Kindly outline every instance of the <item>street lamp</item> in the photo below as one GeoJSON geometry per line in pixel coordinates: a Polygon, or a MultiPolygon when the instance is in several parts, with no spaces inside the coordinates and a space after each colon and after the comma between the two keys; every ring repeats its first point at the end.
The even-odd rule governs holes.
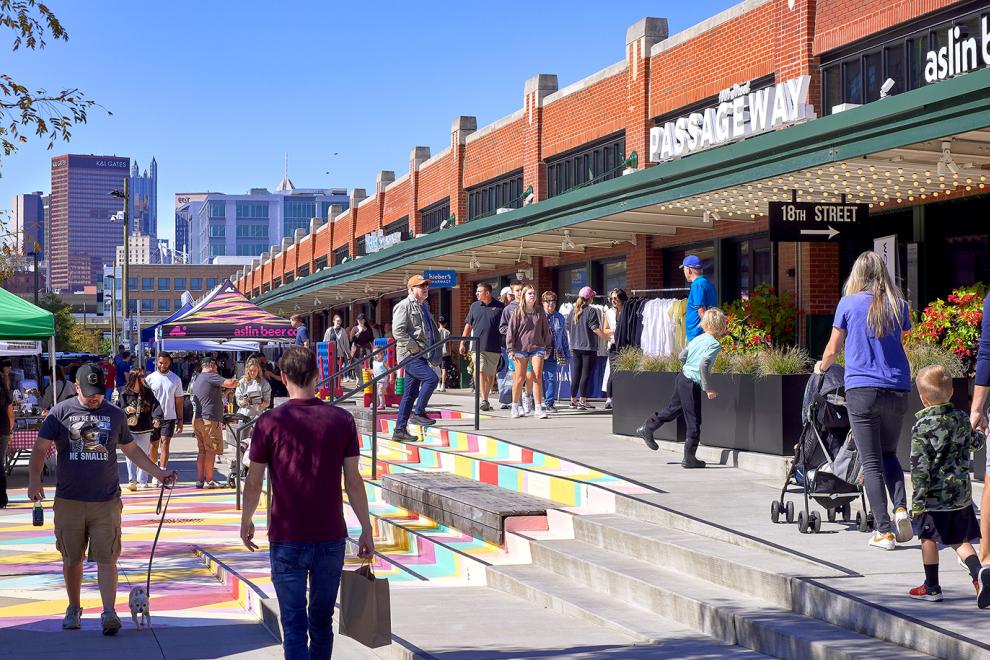
{"type": "MultiPolygon", "coordinates": [[[[127,176],[123,178],[123,191],[113,190],[107,194],[123,200],[123,241],[124,245],[121,277],[122,281],[121,308],[124,332],[128,338],[128,347],[130,347],[130,337],[128,319],[128,282],[129,260],[129,181],[127,176]]],[[[112,223],[115,217],[110,217],[112,223]]]]}

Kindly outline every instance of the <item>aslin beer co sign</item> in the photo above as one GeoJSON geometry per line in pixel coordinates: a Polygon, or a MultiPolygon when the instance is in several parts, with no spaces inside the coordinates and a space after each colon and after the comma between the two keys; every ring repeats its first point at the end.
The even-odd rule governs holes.
{"type": "Polygon", "coordinates": [[[837,242],[855,240],[867,235],[866,228],[869,215],[869,204],[822,203],[814,202],[769,202],[768,224],[770,241],[805,242],[837,242]]]}
{"type": "Polygon", "coordinates": [[[810,76],[801,77],[750,92],[750,82],[720,92],[718,105],[687,115],[650,130],[650,161],[662,162],[678,158],[815,117],[813,109],[808,103],[810,76]]]}
{"type": "Polygon", "coordinates": [[[926,55],[924,73],[926,83],[931,83],[975,70],[983,66],[990,66],[990,22],[987,15],[982,15],[979,20],[979,35],[970,35],[962,30],[961,26],[954,26],[946,30],[945,38],[939,38],[938,42],[944,44],[938,49],[928,51],[926,55]]]}

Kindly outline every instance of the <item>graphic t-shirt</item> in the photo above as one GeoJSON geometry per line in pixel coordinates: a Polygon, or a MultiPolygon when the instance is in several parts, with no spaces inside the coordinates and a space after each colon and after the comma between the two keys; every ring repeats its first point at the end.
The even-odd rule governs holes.
{"type": "Polygon", "coordinates": [[[267,464],[272,493],[271,521],[268,530],[269,540],[284,542],[311,542],[337,540],[348,536],[343,514],[341,482],[344,458],[359,456],[359,446],[354,419],[350,413],[338,407],[329,405],[314,397],[310,399],[292,399],[260,416],[253,432],[249,452],[250,461],[267,464]]]}
{"type": "Polygon", "coordinates": [[[164,413],[164,420],[178,420],[178,415],[176,409],[176,397],[181,397],[183,393],[182,383],[179,377],[170,371],[166,374],[155,371],[147,376],[146,385],[152,390],[164,413]]]}
{"type": "Polygon", "coordinates": [[[57,476],[56,497],[91,502],[110,501],[120,496],[116,449],[133,441],[132,434],[126,423],[126,414],[119,408],[105,401],[96,409],[90,409],[80,404],[78,398],[71,398],[56,404],[47,415],[38,436],[55,442],[57,453],[57,476]]]}
{"type": "Polygon", "coordinates": [[[202,372],[196,378],[192,388],[193,407],[197,417],[204,420],[220,422],[224,412],[223,397],[221,388],[226,379],[217,373],[208,373],[202,372]]]}

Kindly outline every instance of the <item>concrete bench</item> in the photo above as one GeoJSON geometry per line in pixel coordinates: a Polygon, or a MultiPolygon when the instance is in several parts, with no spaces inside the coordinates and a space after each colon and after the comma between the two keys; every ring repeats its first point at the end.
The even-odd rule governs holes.
{"type": "Polygon", "coordinates": [[[384,499],[388,503],[428,517],[438,522],[480,539],[499,545],[503,543],[507,523],[513,529],[546,529],[546,510],[556,506],[548,500],[508,490],[448,473],[403,473],[384,476],[382,483],[384,499]]]}

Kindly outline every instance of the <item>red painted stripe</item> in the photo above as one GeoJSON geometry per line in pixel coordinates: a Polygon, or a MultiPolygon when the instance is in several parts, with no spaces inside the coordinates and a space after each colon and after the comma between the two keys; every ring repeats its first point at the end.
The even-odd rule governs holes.
{"type": "Polygon", "coordinates": [[[498,468],[497,464],[486,462],[479,462],[479,476],[481,482],[493,485],[498,485],[498,468]]]}

